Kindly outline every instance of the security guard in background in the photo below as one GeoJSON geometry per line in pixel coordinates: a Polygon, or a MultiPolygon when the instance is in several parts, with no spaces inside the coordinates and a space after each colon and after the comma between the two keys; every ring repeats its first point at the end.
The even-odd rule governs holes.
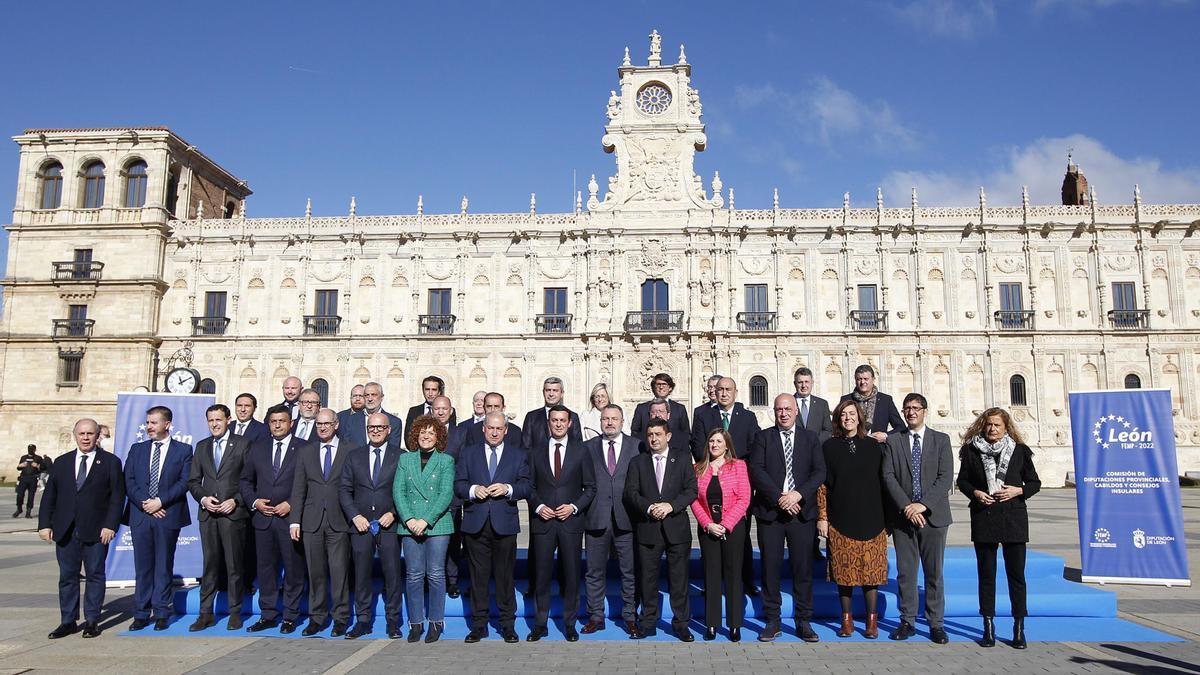
{"type": "Polygon", "coordinates": [[[18,468],[19,474],[16,493],[16,510],[13,515],[14,519],[22,514],[22,502],[26,501],[25,512],[25,518],[31,518],[35,496],[39,483],[39,478],[43,471],[43,458],[36,453],[36,448],[35,444],[28,444],[26,453],[19,459],[18,468]]]}

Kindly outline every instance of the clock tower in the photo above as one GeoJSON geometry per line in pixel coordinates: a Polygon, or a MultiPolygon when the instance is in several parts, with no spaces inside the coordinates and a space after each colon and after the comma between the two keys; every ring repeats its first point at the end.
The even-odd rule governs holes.
{"type": "Polygon", "coordinates": [[[650,33],[650,51],[646,66],[632,65],[627,47],[622,65],[618,69],[620,89],[611,92],[606,111],[608,120],[602,140],[603,150],[616,156],[617,172],[608,181],[608,189],[601,200],[594,175],[589,183],[588,210],[595,212],[639,209],[656,210],[716,209],[723,205],[719,175],[714,175],[712,199],[707,196],[701,177],[694,172],[694,153],[704,150],[706,143],[699,92],[691,86],[691,69],[681,44],[677,62],[672,65],[663,64],[661,37],[656,30],[650,33]]]}

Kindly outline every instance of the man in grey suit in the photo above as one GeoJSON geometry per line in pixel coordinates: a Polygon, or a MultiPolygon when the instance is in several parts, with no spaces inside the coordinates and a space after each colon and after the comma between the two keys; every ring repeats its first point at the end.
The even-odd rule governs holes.
{"type": "Polygon", "coordinates": [[[919,602],[917,583],[918,563],[923,568],[926,606],[925,613],[930,629],[930,639],[937,644],[947,644],[948,637],[944,628],[944,599],[943,566],[948,527],[952,521],[949,498],[954,478],[951,445],[948,434],[925,427],[927,401],[920,393],[909,393],[903,401],[902,408],[907,427],[906,431],[888,435],[882,472],[885,489],[895,510],[892,514],[893,538],[896,551],[901,623],[889,636],[891,640],[905,640],[915,634],[915,619],[919,602]]]}
{"type": "Polygon", "coordinates": [[[350,592],[349,582],[350,556],[349,527],[339,501],[339,491],[344,464],[351,448],[339,448],[336,413],[328,408],[321,408],[315,418],[315,445],[302,448],[297,460],[292,491],[292,501],[298,506],[290,512],[289,528],[292,540],[303,542],[309,582],[309,623],[301,634],[311,636],[323,631],[330,614],[329,597],[332,593],[334,626],[331,637],[345,636],[351,617],[350,592]]]}
{"type": "Polygon", "coordinates": [[[589,635],[604,628],[607,563],[612,552],[616,552],[621,581],[622,617],[626,631],[633,637],[640,636],[636,611],[635,558],[633,528],[623,498],[628,468],[634,457],[645,451],[641,440],[623,433],[624,420],[622,407],[610,403],[601,412],[600,422],[602,434],[585,442],[584,447],[593,466],[597,492],[587,510],[585,525],[585,540],[587,567],[585,575],[588,621],[581,632],[589,635]]]}
{"type": "Polygon", "coordinates": [[[795,371],[794,376],[795,395],[800,422],[804,428],[817,434],[822,443],[830,438],[833,430],[828,401],[812,394],[814,379],[812,371],[808,368],[802,366],[795,371]]]}
{"type": "Polygon", "coordinates": [[[250,514],[246,508],[239,487],[239,480],[250,445],[245,438],[232,433],[229,407],[217,403],[207,409],[206,416],[212,437],[198,441],[189,472],[188,489],[199,505],[198,516],[203,558],[203,570],[200,587],[200,614],[188,630],[195,632],[215,625],[214,602],[219,583],[220,566],[224,561],[227,577],[228,631],[242,628],[241,609],[244,591],[242,573],[250,514]]]}

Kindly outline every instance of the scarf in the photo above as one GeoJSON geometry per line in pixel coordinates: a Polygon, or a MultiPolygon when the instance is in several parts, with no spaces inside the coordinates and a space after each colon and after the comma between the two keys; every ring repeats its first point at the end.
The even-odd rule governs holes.
{"type": "Polygon", "coordinates": [[[1015,441],[1006,433],[1003,437],[993,444],[987,442],[983,436],[979,435],[972,439],[972,445],[975,451],[980,454],[983,464],[988,484],[988,494],[993,494],[1000,490],[1007,472],[1012,455],[1016,445],[1015,441]]]}
{"type": "Polygon", "coordinates": [[[878,391],[876,387],[869,395],[862,395],[856,389],[852,391],[852,399],[862,406],[868,432],[873,431],[873,420],[878,391]]]}

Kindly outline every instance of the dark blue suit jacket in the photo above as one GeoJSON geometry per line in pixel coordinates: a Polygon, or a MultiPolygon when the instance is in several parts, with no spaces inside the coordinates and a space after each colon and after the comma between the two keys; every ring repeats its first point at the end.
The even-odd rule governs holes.
{"type": "Polygon", "coordinates": [[[97,543],[100,539],[100,530],[104,528],[116,531],[121,521],[125,500],[125,483],[120,459],[111,453],[98,448],[92,451],[96,454],[82,487],[77,492],[75,482],[79,461],[79,451],[72,451],[59,456],[50,467],[49,475],[40,505],[38,520],[38,529],[51,528],[54,541],[61,543],[69,532],[82,543],[97,543]]]}
{"type": "Polygon", "coordinates": [[[364,411],[353,412],[350,408],[337,413],[338,425],[338,430],[337,434],[341,442],[348,448],[356,448],[366,445],[367,441],[365,426],[365,416],[364,411]]]}
{"type": "MultiPolygon", "coordinates": [[[[252,511],[252,523],[256,529],[268,529],[274,517],[263,514],[253,508],[254,501],[261,498],[269,500],[272,506],[290,500],[293,484],[296,463],[301,450],[312,445],[289,436],[290,445],[283,460],[278,475],[274,475],[273,462],[274,444],[271,438],[252,447],[244,463],[241,477],[239,482],[245,505],[252,511]]],[[[289,503],[292,509],[302,508],[302,504],[289,503]]],[[[287,523],[287,518],[280,518],[282,522],[287,523]]]]}
{"type": "MultiPolygon", "coordinates": [[[[736,457],[744,459],[749,456],[752,443],[760,428],[755,414],[747,409],[739,402],[735,402],[730,419],[729,432],[733,440],[736,457]]],[[[699,462],[706,450],[707,437],[711,430],[722,427],[720,408],[706,408],[701,410],[693,424],[691,440],[691,451],[694,459],[699,462]]]]}
{"type": "Polygon", "coordinates": [[[341,483],[339,489],[339,502],[348,523],[356,516],[361,515],[369,521],[377,520],[384,514],[390,512],[395,519],[390,527],[381,529],[381,531],[395,532],[398,515],[394,504],[393,491],[394,476],[403,450],[388,445],[383,452],[380,475],[377,481],[371,481],[369,461],[371,461],[369,445],[351,449],[342,470],[341,483]]]}
{"type": "Polygon", "coordinates": [[[475,422],[470,419],[449,428],[448,434],[447,446],[444,451],[451,456],[457,458],[462,448],[467,445],[468,438],[471,434],[471,429],[475,422]]]}
{"type": "MultiPolygon", "coordinates": [[[[482,445],[485,441],[483,430],[483,421],[478,422],[472,422],[463,446],[482,445]]],[[[510,422],[507,425],[507,430],[504,442],[520,445],[523,441],[522,428],[510,422]]]]}
{"type": "MultiPolygon", "coordinates": [[[[245,431],[242,437],[246,439],[250,445],[252,447],[258,443],[271,438],[268,430],[266,424],[257,420],[252,418],[247,424],[245,431]]],[[[236,432],[238,422],[235,420],[231,422],[231,428],[236,432]]]]}
{"type": "MultiPolygon", "coordinates": [[[[191,523],[190,508],[187,501],[188,489],[188,479],[191,466],[193,450],[192,446],[169,438],[164,444],[165,455],[158,485],[158,496],[167,515],[160,521],[161,526],[173,529],[180,529],[191,523]]],[[[128,500],[128,522],[131,527],[137,527],[158,519],[145,513],[141,508],[141,502],[150,498],[149,493],[150,480],[149,473],[152,452],[151,441],[147,440],[131,445],[126,460],[125,483],[128,500]]]]}
{"type": "MultiPolygon", "coordinates": [[[[892,433],[907,430],[907,425],[899,412],[892,397],[882,392],[878,392],[873,417],[871,421],[869,431],[872,433],[877,432],[892,433]]],[[[852,398],[852,392],[841,396],[839,403],[852,398]]],[[[838,424],[838,420],[833,420],[834,426],[838,424]]]]}
{"type": "Polygon", "coordinates": [[[519,445],[518,437],[506,437],[494,477],[489,477],[486,447],[483,443],[469,445],[461,451],[456,461],[455,495],[464,501],[464,510],[461,527],[462,532],[472,534],[479,533],[490,518],[492,529],[499,535],[514,535],[520,531],[517,501],[529,498],[531,491],[531,470],[527,451],[519,445]],[[486,486],[494,483],[503,483],[511,485],[512,493],[509,497],[490,498],[481,501],[471,497],[470,490],[472,485],[486,486]]]}
{"type": "MultiPolygon", "coordinates": [[[[545,405],[527,412],[522,425],[522,444],[527,448],[544,447],[549,440],[548,418],[545,405]]],[[[571,423],[567,436],[568,440],[578,443],[582,443],[582,426],[577,413],[568,409],[571,423]]]]}

